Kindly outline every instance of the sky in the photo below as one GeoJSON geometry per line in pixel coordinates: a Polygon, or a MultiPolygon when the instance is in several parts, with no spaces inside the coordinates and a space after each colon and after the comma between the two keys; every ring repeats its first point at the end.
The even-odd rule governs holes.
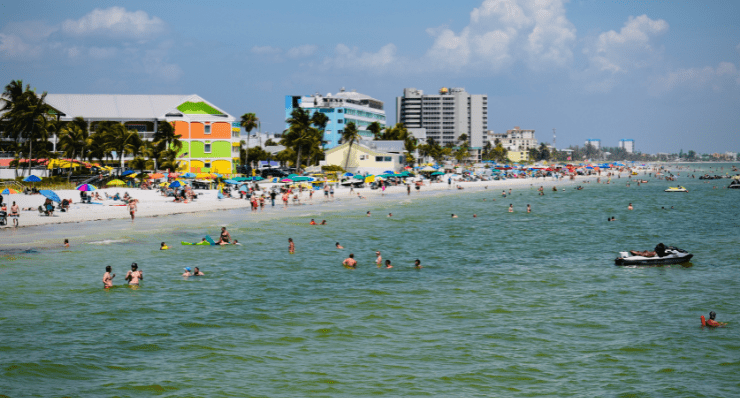
{"type": "Polygon", "coordinates": [[[576,0],[372,0],[186,2],[178,1],[0,1],[0,85],[19,78],[41,92],[79,94],[197,94],[238,119],[244,113],[253,112],[262,120],[262,132],[280,132],[284,127],[284,96],[336,93],[343,87],[384,101],[388,123],[395,123],[395,99],[409,86],[434,94],[442,87],[464,87],[470,94],[487,94],[489,103],[488,128],[498,133],[514,128],[535,129],[537,141],[552,143],[555,128],[558,148],[583,144],[587,138],[601,139],[602,146],[617,147],[619,139],[634,139],[636,150],[644,153],[694,151],[701,153],[740,151],[740,1],[576,0]]]}

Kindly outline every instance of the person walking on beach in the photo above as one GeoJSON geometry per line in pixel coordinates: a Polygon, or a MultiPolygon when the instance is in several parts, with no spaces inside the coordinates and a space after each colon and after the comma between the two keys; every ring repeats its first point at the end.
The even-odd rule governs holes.
{"type": "Polygon", "coordinates": [[[356,268],[357,264],[357,262],[358,261],[354,260],[354,254],[352,253],[350,253],[348,258],[345,259],[342,264],[346,267],[352,268],[356,268]]]}
{"type": "Polygon", "coordinates": [[[407,196],[410,196],[411,188],[411,186],[407,184],[407,196]]]}
{"type": "Polygon", "coordinates": [[[277,195],[277,193],[273,190],[270,192],[271,204],[273,208],[275,205],[275,199],[277,195]]]}
{"type": "Polygon", "coordinates": [[[112,280],[115,276],[115,274],[111,274],[112,268],[111,266],[106,266],[105,271],[106,269],[106,271],[103,277],[104,288],[107,289],[112,287],[113,285],[112,280]]]}
{"type": "Polygon", "coordinates": [[[295,252],[295,245],[292,239],[293,238],[289,238],[288,240],[289,244],[289,254],[294,254],[295,252]]]}
{"type": "Polygon", "coordinates": [[[137,210],[136,201],[134,200],[129,200],[128,204],[128,208],[131,218],[132,222],[133,221],[135,217],[135,213],[137,210]]]}
{"type": "Polygon", "coordinates": [[[129,285],[139,285],[139,281],[143,280],[143,275],[142,271],[140,271],[139,272],[137,263],[132,263],[130,272],[128,270],[125,280],[129,282],[129,285]]]}
{"type": "Polygon", "coordinates": [[[19,208],[15,201],[13,201],[13,203],[10,209],[10,217],[13,218],[14,226],[17,227],[18,225],[19,212],[19,208]]]}

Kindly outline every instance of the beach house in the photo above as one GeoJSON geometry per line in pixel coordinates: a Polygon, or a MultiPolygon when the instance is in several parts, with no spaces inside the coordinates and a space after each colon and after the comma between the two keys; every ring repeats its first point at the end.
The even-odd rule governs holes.
{"type": "Polygon", "coordinates": [[[355,173],[363,174],[367,173],[372,174],[381,174],[387,171],[399,172],[405,165],[405,150],[403,141],[369,141],[361,140],[360,142],[352,144],[351,151],[347,142],[325,151],[325,164],[341,166],[346,170],[355,173]]]}

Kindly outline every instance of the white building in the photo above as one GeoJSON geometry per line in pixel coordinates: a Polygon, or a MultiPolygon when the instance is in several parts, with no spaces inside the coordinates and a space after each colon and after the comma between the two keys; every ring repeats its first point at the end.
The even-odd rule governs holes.
{"type": "Polygon", "coordinates": [[[518,125],[513,128],[515,129],[507,130],[506,137],[501,142],[504,147],[511,151],[528,151],[532,148],[537,148],[537,142],[535,136],[535,130],[522,130],[518,125]]]}
{"type": "Polygon", "coordinates": [[[586,140],[584,145],[588,146],[589,145],[590,145],[597,149],[600,149],[601,145],[601,140],[599,139],[593,139],[591,138],[586,140]]]}
{"type": "Polygon", "coordinates": [[[476,95],[467,93],[464,88],[442,88],[437,95],[425,95],[422,90],[418,90],[414,88],[405,88],[403,96],[396,98],[396,121],[402,123],[409,129],[425,129],[426,139],[432,139],[441,144],[453,143],[457,144],[460,136],[464,134],[468,136],[468,146],[474,159],[478,159],[482,148],[487,139],[488,103],[486,94],[476,95]]]}
{"type": "Polygon", "coordinates": [[[630,153],[634,153],[634,140],[632,139],[621,139],[619,142],[619,148],[623,148],[626,152],[630,153]]]}

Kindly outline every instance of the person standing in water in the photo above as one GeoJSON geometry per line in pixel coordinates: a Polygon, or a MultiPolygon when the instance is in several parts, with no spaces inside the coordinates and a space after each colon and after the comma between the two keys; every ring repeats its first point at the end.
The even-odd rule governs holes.
{"type": "Polygon", "coordinates": [[[289,245],[289,254],[294,254],[295,252],[295,246],[293,241],[292,238],[290,238],[288,239],[289,245]]]}
{"type": "Polygon", "coordinates": [[[391,262],[390,260],[386,260],[385,263],[386,267],[385,267],[386,269],[393,268],[392,264],[391,266],[391,262]]]}
{"type": "Polygon", "coordinates": [[[138,270],[138,267],[137,263],[132,263],[130,272],[128,270],[125,280],[129,282],[129,285],[139,285],[139,281],[143,280],[143,272],[138,270]]]}
{"type": "Polygon", "coordinates": [[[382,258],[381,253],[380,251],[376,251],[376,263],[377,267],[381,267],[382,263],[382,258]]]}
{"type": "Polygon", "coordinates": [[[342,264],[347,267],[352,268],[356,268],[357,264],[357,262],[358,261],[354,260],[354,254],[352,253],[350,253],[348,258],[344,260],[342,264]]]}
{"type": "Polygon", "coordinates": [[[112,270],[112,266],[106,266],[105,271],[106,269],[106,271],[103,277],[104,288],[107,289],[112,287],[113,285],[112,280],[115,276],[115,274],[111,274],[112,270]]]}
{"type": "Polygon", "coordinates": [[[510,204],[508,211],[509,213],[513,213],[514,212],[513,208],[513,204],[510,204]]]}
{"type": "Polygon", "coordinates": [[[419,259],[416,259],[414,263],[414,268],[416,269],[420,269],[422,268],[421,263],[419,259]]]}

